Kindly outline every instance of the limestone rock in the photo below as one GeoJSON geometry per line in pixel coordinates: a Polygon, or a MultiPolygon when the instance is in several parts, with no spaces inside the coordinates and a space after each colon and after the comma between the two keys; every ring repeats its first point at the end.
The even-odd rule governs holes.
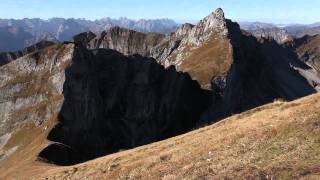
{"type": "Polygon", "coordinates": [[[73,44],[63,45],[65,46],[54,45],[21,57],[14,61],[1,67],[0,68],[0,136],[11,131],[15,128],[19,127],[22,123],[33,123],[39,126],[46,124],[53,115],[53,114],[58,113],[62,104],[62,93],[65,76],[64,70],[71,61],[73,52],[73,44]]]}

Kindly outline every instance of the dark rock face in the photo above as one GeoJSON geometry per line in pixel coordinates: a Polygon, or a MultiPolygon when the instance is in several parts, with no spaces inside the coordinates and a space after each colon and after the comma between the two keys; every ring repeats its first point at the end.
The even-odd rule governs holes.
{"type": "Polygon", "coordinates": [[[96,35],[90,31],[88,32],[84,32],[77,35],[73,37],[71,41],[83,47],[87,47],[90,41],[96,37],[96,35]]]}
{"type": "Polygon", "coordinates": [[[47,41],[42,41],[38,43],[28,47],[20,51],[12,52],[8,52],[0,53],[0,66],[4,65],[18,58],[35,51],[40,50],[47,47],[52,45],[56,43],[48,41],[47,41]]]}
{"type": "Polygon", "coordinates": [[[64,165],[73,164],[94,158],[123,149],[131,148],[177,135],[192,129],[197,123],[204,110],[208,107],[210,94],[206,91],[202,90],[196,81],[192,81],[188,74],[176,72],[174,66],[166,70],[153,59],[149,58],[144,58],[138,55],[127,57],[115,51],[109,50],[95,50],[89,51],[78,47],[74,54],[74,62],[66,71],[66,80],[64,84],[64,94],[65,100],[59,115],[59,124],[50,132],[48,139],[59,143],[50,146],[41,152],[39,156],[53,163],[64,165]]]}
{"type": "Polygon", "coordinates": [[[202,119],[220,119],[231,115],[235,113],[239,113],[259,106],[271,102],[275,99],[280,98],[288,100],[293,100],[316,92],[316,90],[301,73],[297,69],[303,72],[312,69],[310,67],[299,60],[295,53],[281,46],[273,40],[267,39],[258,40],[252,36],[242,34],[238,24],[228,21],[229,36],[233,49],[233,63],[226,76],[213,79],[212,86],[214,96],[213,101],[213,106],[202,119]]]}
{"type": "Polygon", "coordinates": [[[292,51],[296,52],[300,60],[306,63],[315,69],[320,73],[320,35],[316,35],[312,36],[307,35],[303,37],[296,39],[290,44],[288,44],[288,46],[292,51]]]}

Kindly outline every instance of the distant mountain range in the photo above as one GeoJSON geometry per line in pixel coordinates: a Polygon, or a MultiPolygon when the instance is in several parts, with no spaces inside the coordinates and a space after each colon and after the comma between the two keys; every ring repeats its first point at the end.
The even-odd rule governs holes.
{"type": "Polygon", "coordinates": [[[279,43],[284,43],[284,42],[292,40],[294,38],[300,38],[307,35],[311,36],[315,35],[320,34],[320,23],[315,23],[306,25],[300,24],[288,24],[290,25],[277,24],[258,22],[244,22],[240,23],[241,28],[245,30],[250,32],[257,37],[270,37],[274,39],[279,43]]]}
{"type": "Polygon", "coordinates": [[[15,20],[17,19],[0,19],[0,52],[7,51],[16,51],[32,45],[42,40],[57,42],[58,41],[65,41],[71,39],[75,35],[87,31],[91,31],[95,33],[100,33],[114,26],[119,26],[125,28],[142,32],[157,32],[165,34],[169,34],[177,29],[178,25],[175,21],[168,19],[142,20],[133,20],[126,18],[113,19],[109,18],[105,18],[93,21],[82,19],[74,19],[54,18],[47,20],[37,19],[39,18],[31,19],[26,19],[15,20]]]}
{"type": "MultiPolygon", "coordinates": [[[[69,40],[77,34],[84,32],[91,31],[96,34],[100,34],[101,32],[109,30],[111,27],[118,26],[124,28],[141,32],[155,32],[167,35],[175,31],[181,25],[170,19],[138,20],[133,20],[123,17],[118,19],[106,18],[92,21],[84,19],[74,19],[54,18],[47,20],[43,20],[38,18],[30,19],[27,18],[23,19],[0,19],[0,52],[8,52],[17,51],[35,44],[41,41],[61,42],[69,40]]],[[[270,37],[274,39],[279,43],[283,43],[293,39],[302,37],[306,35],[311,35],[320,34],[320,23],[316,23],[308,25],[295,24],[291,25],[283,25],[259,22],[242,22],[240,25],[242,29],[247,31],[258,37],[270,37]]]]}

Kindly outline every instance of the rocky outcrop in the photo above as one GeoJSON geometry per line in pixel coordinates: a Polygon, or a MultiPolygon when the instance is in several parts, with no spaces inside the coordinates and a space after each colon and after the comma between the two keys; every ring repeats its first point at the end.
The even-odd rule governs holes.
{"type": "Polygon", "coordinates": [[[316,35],[312,36],[307,35],[303,37],[296,39],[290,43],[287,44],[289,48],[293,48],[291,49],[296,52],[300,60],[306,63],[311,66],[318,71],[319,74],[320,72],[320,35],[316,35]]]}
{"type": "Polygon", "coordinates": [[[95,38],[96,36],[93,32],[89,31],[90,32],[84,32],[79,34],[75,36],[71,39],[71,42],[75,42],[74,43],[83,47],[87,47],[90,48],[89,44],[91,40],[95,38]]]}
{"type": "Polygon", "coordinates": [[[196,26],[188,25],[184,25],[171,35],[165,39],[158,45],[151,50],[151,54],[158,62],[166,67],[173,65],[178,69],[176,70],[190,73],[191,77],[199,82],[203,88],[210,89],[210,82],[213,77],[226,72],[231,63],[231,45],[228,38],[227,39],[228,33],[227,23],[222,9],[218,9],[199,22],[196,26]]]}
{"type": "Polygon", "coordinates": [[[319,35],[311,36],[306,35],[306,36],[296,39],[285,44],[284,45],[286,48],[295,53],[299,60],[306,64],[310,67],[312,67],[307,70],[296,69],[302,74],[303,74],[311,85],[318,91],[320,90],[320,85],[319,87],[320,81],[320,51],[319,47],[320,43],[320,37],[319,35]]]}
{"type": "Polygon", "coordinates": [[[194,26],[195,25],[189,24],[191,23],[187,23],[182,25],[174,32],[174,34],[175,36],[180,39],[186,37],[190,32],[194,26]]]}
{"type": "Polygon", "coordinates": [[[163,47],[161,44],[153,49],[154,52],[164,52],[160,54],[154,53],[151,55],[156,58],[160,63],[166,66],[174,65],[178,68],[187,57],[191,54],[189,51],[200,47],[207,43],[213,39],[222,39],[227,36],[228,32],[226,25],[226,23],[222,9],[218,9],[212,13],[199,22],[198,24],[194,26],[187,24],[178,29],[177,32],[172,34],[170,38],[169,36],[165,41],[170,41],[166,44],[177,44],[173,49],[169,47],[163,47]],[[179,43],[173,43],[177,41],[179,43]],[[166,50],[169,48],[171,50],[166,50]]]}

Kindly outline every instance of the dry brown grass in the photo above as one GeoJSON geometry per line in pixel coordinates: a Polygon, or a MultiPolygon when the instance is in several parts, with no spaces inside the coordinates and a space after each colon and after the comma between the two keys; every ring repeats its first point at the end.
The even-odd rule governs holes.
{"type": "MultiPolygon", "coordinates": [[[[2,177],[7,179],[16,178],[45,179],[83,179],[87,176],[91,179],[320,179],[320,100],[320,94],[316,94],[294,102],[284,102],[278,101],[274,103],[254,109],[245,113],[233,116],[213,125],[179,136],[163,141],[121,152],[74,166],[64,167],[49,166],[38,162],[34,162],[34,157],[20,164],[18,160],[24,156],[15,157],[15,164],[11,164],[11,170],[2,177]]],[[[28,154],[29,152],[23,152],[27,158],[36,153],[28,154]]],[[[32,148],[40,149],[30,143],[32,148]]]]}
{"type": "Polygon", "coordinates": [[[184,60],[179,68],[179,70],[190,73],[193,79],[198,81],[202,85],[206,85],[210,84],[211,78],[215,76],[224,74],[228,71],[230,67],[232,62],[232,58],[231,45],[228,39],[216,39],[212,38],[209,42],[195,49],[189,51],[190,55],[184,60]]]}
{"type": "Polygon", "coordinates": [[[50,143],[46,139],[47,135],[54,126],[57,118],[57,114],[52,118],[47,125],[48,126],[45,130],[37,127],[33,124],[29,123],[22,124],[14,130],[12,136],[3,149],[6,150],[14,147],[18,147],[17,151],[9,158],[2,161],[0,161],[0,179],[24,179],[28,178],[32,174],[39,174],[47,169],[47,167],[54,167],[51,165],[36,161],[38,153],[50,143]]]}

